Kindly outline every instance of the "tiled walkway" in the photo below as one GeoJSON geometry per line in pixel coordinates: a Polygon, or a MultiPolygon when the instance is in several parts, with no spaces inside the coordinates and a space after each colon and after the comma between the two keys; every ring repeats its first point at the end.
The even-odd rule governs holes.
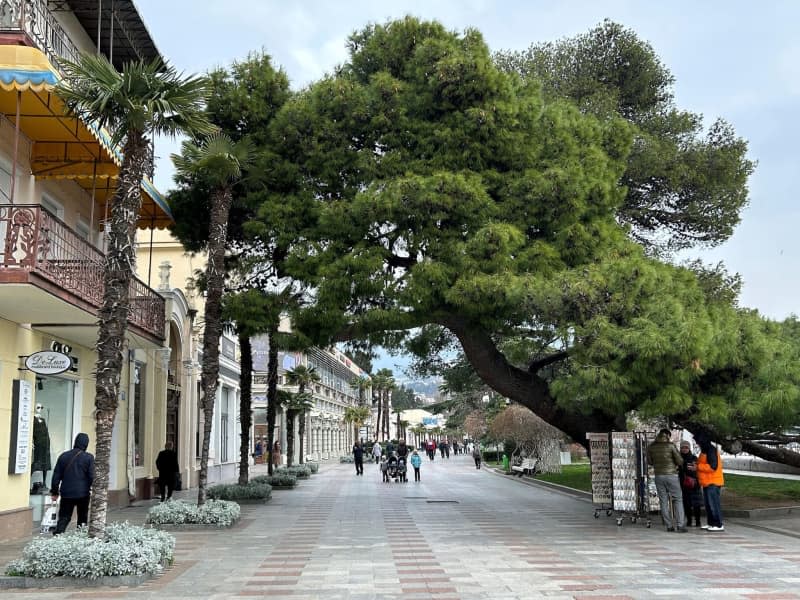
{"type": "MultiPolygon", "coordinates": [[[[800,540],[727,522],[725,533],[716,534],[695,530],[684,536],[628,522],[618,527],[614,518],[594,518],[592,505],[583,500],[476,470],[468,456],[422,463],[422,483],[382,483],[375,465],[365,465],[365,476],[356,478],[352,465],[323,464],[319,474],[292,491],[275,491],[269,504],[243,507],[243,518],[232,530],[177,532],[176,565],[161,577],[139,588],[34,590],[7,593],[11,599],[150,598],[186,599],[239,597],[350,600],[384,599],[425,600],[656,598],[746,598],[752,600],[800,598],[800,540]]],[[[145,508],[132,508],[116,513],[134,522],[143,520],[145,508]]]]}

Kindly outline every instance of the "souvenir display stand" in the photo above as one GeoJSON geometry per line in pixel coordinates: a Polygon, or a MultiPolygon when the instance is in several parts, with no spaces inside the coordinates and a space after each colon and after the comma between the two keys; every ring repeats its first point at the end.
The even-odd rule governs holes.
{"type": "Polygon", "coordinates": [[[610,433],[587,433],[591,456],[591,473],[592,501],[595,506],[595,519],[605,510],[607,516],[611,516],[612,512],[617,512],[617,525],[621,525],[626,516],[634,523],[641,519],[647,527],[651,527],[650,513],[660,510],[653,477],[649,473],[646,452],[648,444],[653,440],[655,434],[644,432],[612,432],[610,433]]]}

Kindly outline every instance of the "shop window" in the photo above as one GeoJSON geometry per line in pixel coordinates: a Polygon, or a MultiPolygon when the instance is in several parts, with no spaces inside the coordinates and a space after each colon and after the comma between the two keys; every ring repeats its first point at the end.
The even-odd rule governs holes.
{"type": "Polygon", "coordinates": [[[223,386],[221,390],[221,410],[220,435],[221,454],[220,458],[221,462],[228,462],[229,429],[230,421],[229,414],[230,388],[225,387],[223,386]]]}
{"type": "Polygon", "coordinates": [[[37,376],[35,390],[35,412],[33,428],[33,441],[31,471],[31,492],[36,493],[49,491],[52,478],[52,470],[59,455],[63,452],[72,448],[75,433],[73,429],[75,383],[71,380],[55,377],[37,376]]]}
{"type": "Polygon", "coordinates": [[[144,459],[144,448],[146,417],[145,404],[146,364],[137,361],[134,366],[134,430],[135,466],[142,466],[144,459]]]}

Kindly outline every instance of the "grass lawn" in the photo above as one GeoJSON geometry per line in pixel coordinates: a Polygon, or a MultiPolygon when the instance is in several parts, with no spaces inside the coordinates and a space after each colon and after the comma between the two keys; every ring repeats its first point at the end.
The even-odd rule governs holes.
{"type": "MultiPolygon", "coordinates": [[[[723,491],[723,499],[724,505],[740,508],[752,508],[800,505],[800,481],[796,480],[728,474],[725,478],[725,487],[723,491]]],[[[563,466],[561,474],[544,474],[536,475],[535,479],[554,483],[575,489],[590,492],[591,488],[590,468],[588,463],[578,463],[563,466]]]]}

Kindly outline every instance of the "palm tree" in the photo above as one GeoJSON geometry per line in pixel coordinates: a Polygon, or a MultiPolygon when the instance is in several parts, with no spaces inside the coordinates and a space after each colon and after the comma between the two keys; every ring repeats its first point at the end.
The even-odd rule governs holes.
{"type": "Polygon", "coordinates": [[[357,390],[358,394],[359,402],[359,406],[364,405],[365,401],[365,392],[372,386],[372,382],[370,378],[366,376],[362,375],[352,379],[350,383],[351,388],[357,390]]]}
{"type": "Polygon", "coordinates": [[[171,155],[178,175],[188,181],[210,187],[210,217],[207,247],[205,318],[201,382],[203,397],[204,429],[198,487],[198,505],[205,504],[208,462],[214,406],[219,374],[219,343],[223,328],[222,313],[222,297],[224,289],[225,271],[224,263],[227,241],[227,230],[230,211],[233,201],[233,187],[242,177],[243,170],[249,163],[253,153],[251,144],[245,139],[235,143],[224,133],[214,133],[198,145],[190,141],[183,142],[181,155],[171,155]]]}
{"type": "Polygon", "coordinates": [[[54,92],[62,98],[69,113],[88,123],[93,123],[112,132],[112,145],[122,144],[123,157],[116,189],[111,201],[110,220],[105,258],[103,302],[100,309],[95,378],[95,441],[96,467],[91,500],[89,536],[100,538],[104,536],[107,511],[111,442],[119,395],[128,317],[130,310],[130,283],[135,267],[135,233],[141,207],[141,182],[150,165],[149,136],[164,135],[174,137],[180,134],[197,135],[212,131],[203,111],[208,92],[207,79],[196,76],[185,76],[159,59],[147,64],[143,61],[127,63],[120,74],[103,55],[85,54],[76,63],[62,61],[65,77],[54,92]]]}
{"type": "Polygon", "coordinates": [[[312,394],[307,392],[298,392],[291,395],[286,405],[286,413],[287,431],[286,429],[287,443],[286,453],[287,459],[287,466],[293,466],[294,450],[294,425],[295,417],[300,416],[300,432],[301,464],[302,462],[302,437],[304,433],[303,421],[306,413],[314,407],[314,399],[312,394]]]}
{"type": "MultiPolygon", "coordinates": [[[[384,430],[383,425],[384,421],[383,417],[384,411],[384,398],[385,392],[393,381],[392,376],[392,371],[388,369],[381,369],[372,376],[372,385],[373,391],[377,396],[377,413],[375,439],[378,440],[382,438],[382,434],[384,430]]],[[[384,441],[387,438],[383,437],[384,441]]]]}
{"type": "MultiPolygon", "coordinates": [[[[293,369],[286,372],[287,380],[289,384],[298,386],[298,393],[305,393],[306,387],[321,380],[314,367],[307,367],[304,365],[299,365],[293,369]]],[[[300,444],[299,453],[299,462],[301,465],[304,461],[304,441],[307,417],[307,413],[314,405],[312,395],[312,400],[305,409],[299,413],[300,420],[298,430],[300,444]]]]}
{"type": "Polygon", "coordinates": [[[353,424],[354,428],[354,439],[358,440],[359,438],[358,433],[361,426],[369,417],[371,412],[370,408],[367,406],[351,406],[345,408],[344,418],[344,422],[353,424]]]}

